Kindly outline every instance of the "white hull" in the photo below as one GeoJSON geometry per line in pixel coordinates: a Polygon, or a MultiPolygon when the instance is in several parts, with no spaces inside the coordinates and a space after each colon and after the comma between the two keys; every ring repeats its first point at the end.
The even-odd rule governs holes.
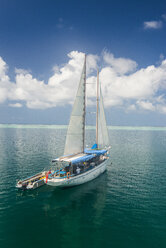
{"type": "Polygon", "coordinates": [[[92,169],[88,171],[73,177],[69,178],[70,179],[64,178],[60,179],[54,178],[48,179],[47,183],[49,186],[60,187],[69,187],[79,185],[90,181],[94,179],[104,172],[106,169],[106,165],[107,167],[108,160],[105,160],[104,162],[92,169]]]}

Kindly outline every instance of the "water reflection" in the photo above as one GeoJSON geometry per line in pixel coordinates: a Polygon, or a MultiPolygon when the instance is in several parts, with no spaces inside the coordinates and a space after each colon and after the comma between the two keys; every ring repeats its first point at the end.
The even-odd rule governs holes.
{"type": "Polygon", "coordinates": [[[101,175],[101,176],[94,180],[88,183],[78,186],[70,188],[59,189],[55,189],[48,186],[42,188],[40,192],[43,191],[48,192],[50,193],[48,198],[44,207],[45,211],[49,211],[49,214],[53,214],[53,211],[63,207],[67,208],[71,205],[73,204],[78,207],[83,204],[86,199],[90,197],[91,201],[91,205],[94,209],[98,207],[95,206],[100,206],[104,205],[102,204],[105,199],[106,192],[107,188],[107,173],[105,173],[101,175]],[[49,191],[51,190],[52,192],[49,191]]]}
{"type": "Polygon", "coordinates": [[[56,190],[52,191],[44,202],[43,207],[44,212],[47,219],[51,219],[52,223],[55,223],[54,231],[58,235],[60,235],[63,240],[64,244],[68,244],[68,239],[77,239],[82,236],[80,228],[87,228],[87,229],[91,227],[95,224],[96,227],[101,225],[102,221],[101,217],[103,213],[105,206],[107,190],[107,173],[104,173],[98,178],[90,182],[80,186],[66,189],[56,190]]]}

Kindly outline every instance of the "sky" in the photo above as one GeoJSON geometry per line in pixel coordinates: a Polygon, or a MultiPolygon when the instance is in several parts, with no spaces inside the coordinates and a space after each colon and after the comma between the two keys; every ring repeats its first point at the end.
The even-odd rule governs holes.
{"type": "Polygon", "coordinates": [[[152,0],[127,1],[119,0],[114,1],[74,0],[34,0],[0,0],[0,123],[29,124],[68,124],[69,119],[81,72],[85,53],[87,54],[87,101],[88,105],[87,116],[87,124],[94,124],[94,118],[88,113],[94,111],[96,74],[97,68],[99,68],[101,85],[103,94],[108,125],[155,126],[166,126],[166,28],[166,2],[161,0],[156,1],[152,0]]]}

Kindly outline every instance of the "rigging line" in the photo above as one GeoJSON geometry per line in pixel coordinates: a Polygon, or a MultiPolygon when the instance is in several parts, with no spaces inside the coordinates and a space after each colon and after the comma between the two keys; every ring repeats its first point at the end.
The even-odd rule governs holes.
{"type": "Polygon", "coordinates": [[[97,88],[96,91],[97,89],[96,103],[96,142],[98,148],[98,123],[99,125],[98,121],[99,122],[98,118],[99,106],[99,68],[97,71],[97,86],[96,84],[97,88]]]}
{"type": "Polygon", "coordinates": [[[84,92],[84,99],[83,97],[84,102],[84,106],[83,119],[83,142],[82,147],[83,145],[83,151],[81,152],[84,152],[85,142],[85,131],[86,117],[86,54],[85,54],[84,69],[84,75],[83,73],[84,79],[84,90],[83,88],[84,92]]]}

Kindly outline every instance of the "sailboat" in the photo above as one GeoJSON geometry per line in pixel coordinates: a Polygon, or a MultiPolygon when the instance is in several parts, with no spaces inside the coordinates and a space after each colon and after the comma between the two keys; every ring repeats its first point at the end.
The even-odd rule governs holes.
{"type": "Polygon", "coordinates": [[[101,86],[99,89],[99,71],[97,74],[97,86],[96,109],[96,143],[90,148],[85,148],[85,126],[86,104],[86,54],[85,58],[82,72],[77,92],[72,111],[68,128],[67,133],[64,151],[64,155],[51,161],[55,164],[54,169],[50,169],[47,173],[45,179],[45,183],[50,186],[57,187],[69,187],[79,185],[85,183],[94,179],[104,172],[108,163],[109,157],[109,139],[104,110],[103,99],[101,90],[101,86]]]}

